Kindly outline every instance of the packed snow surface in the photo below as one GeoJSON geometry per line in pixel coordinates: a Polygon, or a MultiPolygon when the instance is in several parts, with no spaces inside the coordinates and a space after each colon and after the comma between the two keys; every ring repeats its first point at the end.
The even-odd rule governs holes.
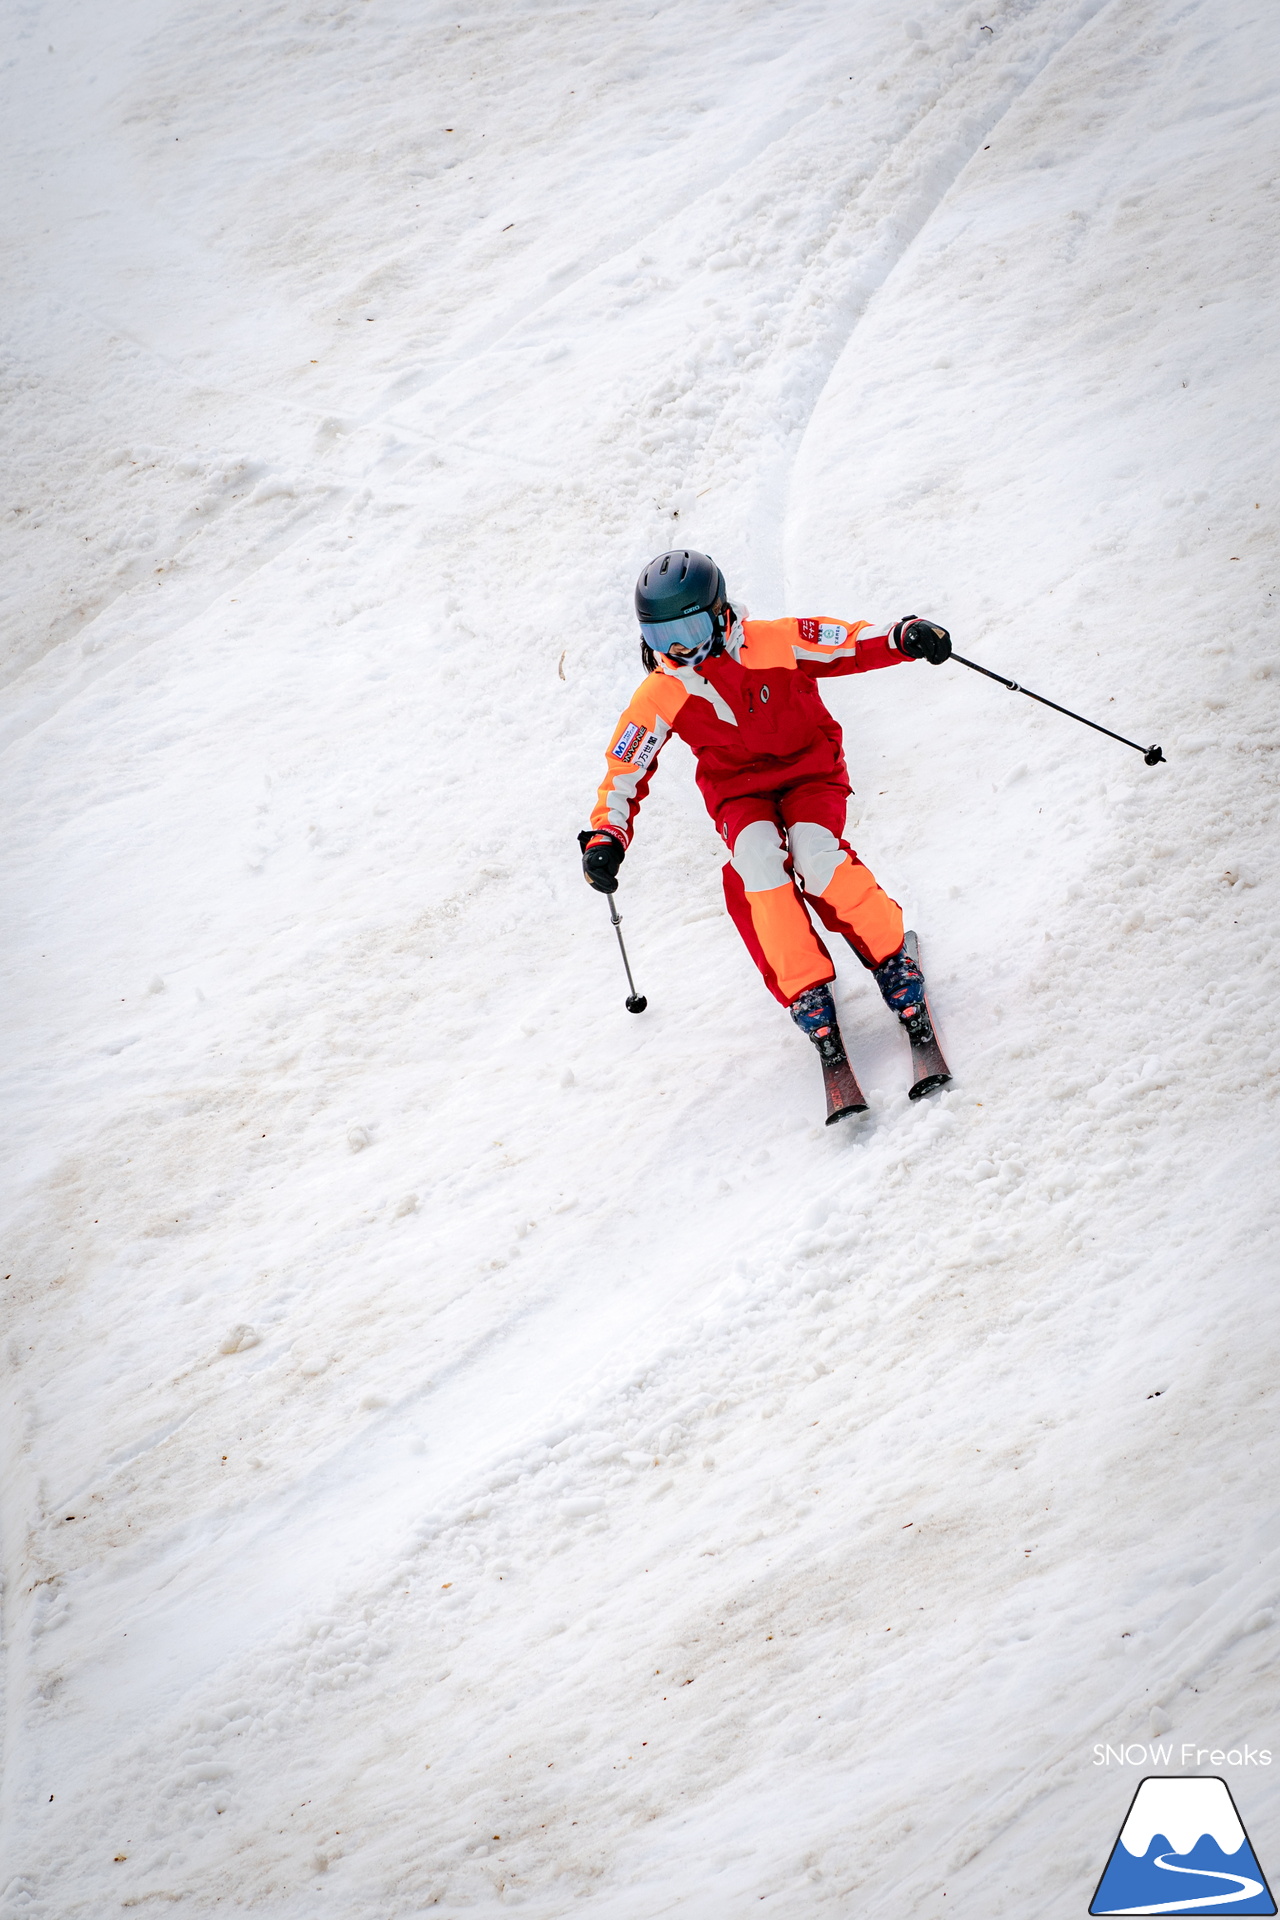
{"type": "Polygon", "coordinates": [[[1256,0],[788,0],[596,5],[28,0],[6,29],[4,742],[7,971],[4,1470],[4,1920],[95,1920],[120,1908],[358,1920],[524,1908],[532,1920],[1082,1914],[1139,1777],[1094,1750],[1164,1737],[1176,1770],[1228,1777],[1260,1859],[1280,1873],[1276,1675],[1277,790],[1275,236],[1280,10],[1256,0]],[[669,544],[707,548],[754,613],[944,619],[967,654],[1167,755],[1160,766],[951,664],[826,683],[853,770],[852,839],[918,929],[954,1085],[912,1106],[905,1044],[851,954],[839,960],[841,1013],[870,1113],[826,1130],[817,1060],[761,985],[721,906],[718,846],[677,743],[666,751],[617,895],[647,1014],[633,1019],[604,902],[582,884],[577,849],[613,720],[640,676],[629,594],[639,565],[669,544]]]}

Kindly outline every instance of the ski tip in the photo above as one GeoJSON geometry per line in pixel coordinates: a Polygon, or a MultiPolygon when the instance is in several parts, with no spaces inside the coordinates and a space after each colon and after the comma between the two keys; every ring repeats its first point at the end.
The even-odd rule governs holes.
{"type": "Polygon", "coordinates": [[[915,1082],[909,1090],[909,1099],[916,1101],[933,1091],[950,1083],[951,1076],[947,1071],[924,1076],[915,1082]]]}
{"type": "Polygon", "coordinates": [[[825,1125],[830,1126],[835,1124],[843,1118],[867,1112],[867,1105],[865,1101],[860,1104],[844,1106],[828,1114],[825,1121],[825,1125]]]}

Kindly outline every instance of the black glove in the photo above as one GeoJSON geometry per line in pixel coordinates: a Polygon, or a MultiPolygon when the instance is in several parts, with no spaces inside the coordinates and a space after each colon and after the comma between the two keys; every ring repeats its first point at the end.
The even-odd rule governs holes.
{"type": "Polygon", "coordinates": [[[617,891],[617,872],[625,856],[625,848],[620,840],[610,833],[582,831],[578,836],[581,849],[584,875],[592,887],[608,895],[617,891]]]}
{"type": "Polygon", "coordinates": [[[908,658],[928,660],[932,664],[942,664],[950,655],[953,647],[948,631],[936,623],[912,616],[898,622],[893,629],[891,637],[898,650],[908,658]]]}

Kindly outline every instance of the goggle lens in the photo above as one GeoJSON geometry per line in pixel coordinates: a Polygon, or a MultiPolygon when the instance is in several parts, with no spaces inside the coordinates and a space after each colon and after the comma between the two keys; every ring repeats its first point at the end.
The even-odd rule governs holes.
{"type": "Polygon", "coordinates": [[[640,631],[645,641],[658,652],[668,655],[673,644],[693,650],[711,640],[715,631],[713,616],[709,611],[701,611],[673,620],[640,624],[640,631]]]}

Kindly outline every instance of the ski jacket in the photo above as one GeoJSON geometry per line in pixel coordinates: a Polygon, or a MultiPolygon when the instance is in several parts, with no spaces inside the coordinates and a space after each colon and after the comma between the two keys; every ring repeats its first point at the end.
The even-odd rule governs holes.
{"type": "Polygon", "coordinates": [[[727,801],[784,788],[803,780],[847,779],[840,727],[823,703],[816,680],[874,670],[903,661],[888,633],[868,633],[870,622],[785,618],[732,622],[724,651],[707,659],[700,668],[678,667],[664,657],[637,689],[615,728],[606,756],[606,772],[590,819],[593,830],[611,832],[627,845],[663,746],[674,732],[695,752],[697,782],[713,819],[727,801]]]}

